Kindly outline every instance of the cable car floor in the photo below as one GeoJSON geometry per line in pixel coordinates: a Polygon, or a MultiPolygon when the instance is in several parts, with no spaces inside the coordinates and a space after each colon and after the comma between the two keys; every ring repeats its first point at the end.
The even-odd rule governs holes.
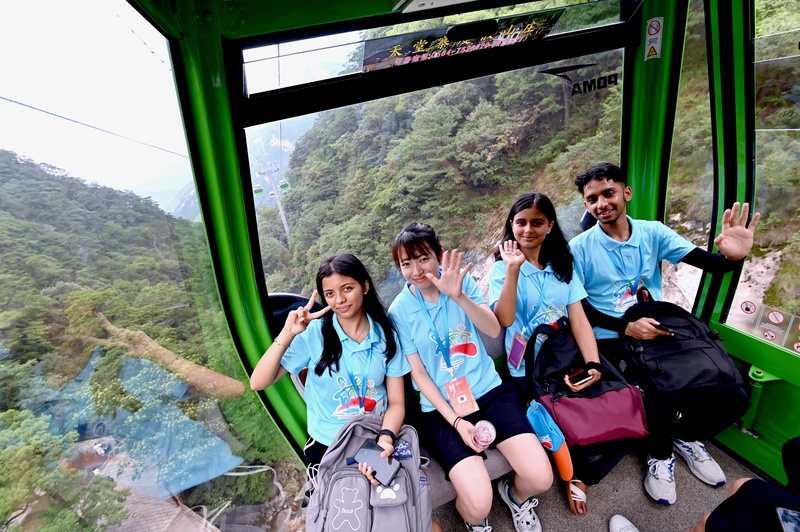
{"type": "MultiPolygon", "coordinates": [[[[681,457],[676,457],[677,502],[670,506],[657,503],[648,496],[643,487],[645,469],[643,459],[633,452],[624,458],[600,484],[591,487],[587,496],[588,514],[580,516],[571,514],[566,498],[564,483],[557,478],[552,487],[539,497],[539,505],[536,510],[545,532],[608,532],[608,522],[613,514],[622,514],[643,532],[674,532],[691,530],[705,513],[709,512],[725,498],[730,485],[737,479],[743,477],[758,477],[711,443],[707,443],[707,448],[726,474],[727,482],[724,486],[717,488],[707,485],[695,477],[681,457]]],[[[497,481],[493,481],[494,495],[492,508],[489,518],[493,532],[515,532],[510,512],[496,493],[497,481]]],[[[465,527],[455,508],[454,502],[450,502],[434,510],[433,515],[445,532],[464,531],[465,527]]]]}

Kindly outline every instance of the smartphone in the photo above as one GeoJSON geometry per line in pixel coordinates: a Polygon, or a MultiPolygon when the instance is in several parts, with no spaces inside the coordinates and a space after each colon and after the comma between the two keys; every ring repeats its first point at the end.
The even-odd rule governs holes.
{"type": "Polygon", "coordinates": [[[382,458],[381,453],[385,450],[372,440],[366,440],[354,457],[357,463],[365,463],[373,468],[373,476],[383,485],[388,487],[399,470],[400,464],[398,460],[394,459],[390,456],[387,458],[382,458]]]}
{"type": "Polygon", "coordinates": [[[580,369],[575,370],[568,374],[568,379],[574,386],[578,386],[587,382],[591,380],[592,378],[587,369],[583,368],[578,368],[580,369]]]}

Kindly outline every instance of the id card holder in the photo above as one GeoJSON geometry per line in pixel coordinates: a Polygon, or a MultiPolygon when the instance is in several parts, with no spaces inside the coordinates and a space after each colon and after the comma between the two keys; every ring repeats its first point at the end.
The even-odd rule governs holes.
{"type": "Polygon", "coordinates": [[[445,387],[451,406],[457,415],[463,417],[479,410],[479,408],[467,380],[464,375],[447,383],[445,387]]]}
{"type": "Polygon", "coordinates": [[[509,362],[515,369],[519,370],[524,359],[524,355],[527,345],[527,341],[522,336],[515,332],[508,357],[509,362]]]}

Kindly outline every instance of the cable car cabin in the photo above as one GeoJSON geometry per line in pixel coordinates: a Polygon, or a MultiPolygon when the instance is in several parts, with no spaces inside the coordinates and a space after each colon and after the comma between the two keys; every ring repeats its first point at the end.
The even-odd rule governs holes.
{"type": "MultiPolygon", "coordinates": [[[[3,464],[28,464],[22,474],[2,474],[14,484],[3,522],[31,527],[67,518],[90,529],[105,524],[123,529],[220,528],[302,529],[303,448],[308,435],[300,381],[287,377],[261,393],[249,391],[248,376],[281,328],[286,313],[312,295],[319,261],[334,252],[352,252],[366,264],[382,301],[388,305],[403,286],[391,258],[391,238],[409,221],[427,222],[442,236],[444,246],[468,252],[472,275],[486,294],[492,259],[511,200],[524,191],[543,191],[554,201],[567,239],[581,233],[585,207],[572,181],[591,165],[605,160],[622,166],[633,194],[627,210],[633,218],[662,221],[699,247],[713,251],[725,208],[747,201],[763,216],[751,254],[733,273],[712,276],[685,264],[663,264],[664,298],[689,309],[720,332],[746,381],[752,407],[737,424],[725,428],[709,446],[729,479],[752,475],[785,484],[780,452],[783,443],[800,434],[800,152],[800,111],[795,84],[800,70],[800,14],[782,3],[708,0],[544,0],[535,2],[354,0],[289,2],[129,0],[129,6],[165,39],[195,183],[179,207],[167,214],[148,198],[81,181],[5,151],[0,152],[1,228],[0,366],[4,384],[0,427],[2,446],[3,464]],[[282,192],[277,204],[256,202],[255,176],[282,192]],[[273,168],[282,168],[286,179],[274,183],[273,168]]],[[[632,452],[588,496],[588,516],[571,516],[559,482],[539,498],[538,514],[546,530],[606,530],[610,515],[622,512],[643,530],[688,529],[725,497],[725,489],[707,488],[678,463],[678,504],[660,507],[642,490],[643,460],[632,452]]],[[[452,502],[444,502],[433,514],[446,530],[463,528],[452,502]]],[[[495,531],[514,529],[497,496],[490,519],[495,531]]],[[[496,343],[496,367],[505,369],[503,346],[496,343]]],[[[409,392],[408,419],[414,420],[415,395],[409,392]]],[[[148,98],[126,104],[147,109],[148,98]]]]}

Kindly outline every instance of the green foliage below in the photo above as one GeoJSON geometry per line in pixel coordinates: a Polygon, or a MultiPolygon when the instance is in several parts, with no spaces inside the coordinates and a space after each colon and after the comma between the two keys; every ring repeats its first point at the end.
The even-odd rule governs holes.
{"type": "MultiPolygon", "coordinates": [[[[0,408],[5,414],[17,411],[29,439],[57,443],[63,459],[73,452],[74,433],[68,438],[53,433],[49,422],[25,407],[31,403],[31,383],[44,382],[52,394],[63,390],[85,367],[97,346],[83,337],[107,337],[93,310],[102,310],[116,326],[142,330],[167,349],[184,358],[245,382],[248,378],[232,344],[218,297],[202,226],[165,214],[150,200],[49,172],[48,168],[20,159],[10,152],[0,151],[0,334],[0,408]]],[[[0,491],[0,516],[3,522],[33,501],[33,488],[48,493],[46,507],[35,513],[37,530],[93,530],[119,522],[126,492],[113,489],[111,480],[93,477],[90,483],[83,474],[57,467],[60,461],[31,447],[11,448],[6,440],[0,440],[0,491]]],[[[197,398],[181,402],[170,414],[202,422],[211,431],[230,441],[235,453],[254,463],[298,462],[255,393],[249,391],[239,398],[225,401],[197,398]],[[204,415],[218,405],[225,418],[204,415]]],[[[147,406],[124,389],[120,372],[126,357],[119,347],[106,348],[90,377],[88,391],[92,412],[81,413],[91,419],[125,410],[132,414],[126,425],[133,432],[136,423],[150,423],[147,406]]],[[[273,485],[269,474],[227,478],[223,481],[202,487],[192,499],[201,502],[226,498],[229,492],[269,495],[273,485]]],[[[158,451],[148,439],[126,442],[129,457],[145,460],[158,451]]],[[[191,456],[175,455],[164,465],[165,470],[193,460],[191,456]]]]}

